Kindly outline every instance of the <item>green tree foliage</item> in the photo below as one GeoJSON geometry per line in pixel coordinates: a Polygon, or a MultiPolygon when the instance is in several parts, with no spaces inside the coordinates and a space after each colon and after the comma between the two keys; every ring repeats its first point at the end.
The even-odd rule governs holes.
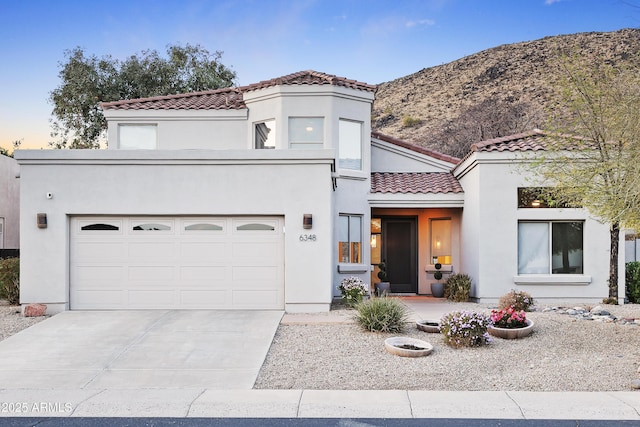
{"type": "Polygon", "coordinates": [[[640,226],[640,132],[640,77],[636,70],[619,68],[609,63],[594,64],[589,66],[583,61],[567,59],[563,66],[565,78],[562,84],[563,101],[571,113],[555,120],[555,136],[547,146],[544,154],[532,165],[544,182],[551,183],[563,190],[555,194],[569,203],[583,206],[603,222],[610,225],[610,251],[609,298],[618,300],[618,259],[619,233],[621,228],[636,228],[640,226]]]}
{"type": "Polygon", "coordinates": [[[14,150],[19,148],[22,143],[23,139],[19,139],[21,140],[16,140],[12,142],[13,147],[13,151],[10,152],[10,151],[3,147],[0,147],[0,155],[8,156],[9,157],[13,157],[13,152],[14,150]]]}
{"type": "Polygon", "coordinates": [[[51,125],[52,129],[51,135],[55,140],[49,143],[53,148],[98,148],[104,139],[107,124],[98,103],[103,102],[200,91],[232,86],[236,77],[236,73],[221,63],[222,52],[218,51],[212,53],[199,45],[168,45],[166,58],[162,56],[155,50],[146,50],[122,60],[115,59],[108,55],[99,58],[94,55],[87,55],[81,47],[65,51],[65,61],[60,64],[60,85],[50,93],[50,101],[53,106],[51,125]]]}

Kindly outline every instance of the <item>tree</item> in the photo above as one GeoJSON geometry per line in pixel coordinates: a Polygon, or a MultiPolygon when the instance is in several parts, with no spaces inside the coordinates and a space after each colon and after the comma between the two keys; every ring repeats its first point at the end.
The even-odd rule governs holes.
{"type": "Polygon", "coordinates": [[[439,132],[434,135],[426,145],[434,147],[447,154],[462,158],[470,151],[471,144],[490,139],[531,130],[541,124],[543,115],[541,109],[527,102],[516,102],[494,98],[488,98],[480,103],[472,106],[453,119],[448,121],[439,132]]]}
{"type": "Polygon", "coordinates": [[[568,107],[569,115],[553,118],[555,131],[543,154],[532,164],[535,171],[541,179],[554,185],[557,190],[554,196],[574,205],[579,203],[602,222],[610,225],[609,303],[618,300],[618,259],[620,230],[624,228],[638,228],[640,223],[640,79],[636,70],[618,68],[611,64],[604,63],[588,66],[574,60],[568,60],[562,65],[565,77],[561,87],[563,103],[568,107]]]}
{"type": "Polygon", "coordinates": [[[60,64],[60,85],[50,93],[50,101],[53,105],[51,125],[52,129],[51,136],[56,139],[48,144],[55,148],[98,148],[104,139],[106,128],[106,121],[98,103],[113,101],[207,90],[232,86],[236,77],[236,73],[221,63],[222,52],[218,51],[211,53],[200,45],[171,45],[167,46],[167,58],[162,57],[156,50],[146,50],[120,61],[108,55],[99,58],[94,55],[88,56],[81,47],[65,51],[66,62],[60,64]]]}
{"type": "Polygon", "coordinates": [[[13,152],[21,146],[23,139],[20,139],[18,140],[13,141],[12,146],[13,144],[13,151],[11,152],[10,152],[6,149],[2,147],[0,147],[0,155],[8,156],[9,157],[13,157],[13,152]]]}

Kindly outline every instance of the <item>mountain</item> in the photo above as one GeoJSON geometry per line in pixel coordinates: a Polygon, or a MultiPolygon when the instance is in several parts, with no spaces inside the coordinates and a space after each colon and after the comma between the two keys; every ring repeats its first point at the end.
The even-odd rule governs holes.
{"type": "Polygon", "coordinates": [[[372,113],[373,130],[445,152],[447,148],[434,141],[434,137],[468,110],[490,101],[512,104],[522,104],[542,112],[542,116],[535,125],[543,127],[548,110],[562,108],[557,86],[564,74],[561,68],[563,57],[576,55],[587,64],[605,62],[615,65],[625,65],[640,68],[640,29],[625,29],[613,32],[595,32],[547,37],[538,40],[498,46],[443,65],[423,69],[413,74],[380,84],[377,91],[372,113]]]}

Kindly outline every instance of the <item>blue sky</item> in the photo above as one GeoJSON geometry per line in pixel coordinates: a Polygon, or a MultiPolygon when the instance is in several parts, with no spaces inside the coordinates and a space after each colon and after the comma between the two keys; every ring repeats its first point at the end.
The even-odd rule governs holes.
{"type": "Polygon", "coordinates": [[[0,146],[10,149],[12,140],[24,139],[22,148],[46,148],[49,140],[49,123],[52,107],[48,101],[49,92],[58,86],[59,63],[64,59],[64,50],[82,46],[88,54],[105,55],[122,58],[146,49],[155,49],[163,53],[168,44],[183,43],[199,44],[211,51],[224,51],[222,62],[238,73],[238,84],[243,85],[307,69],[312,69],[374,84],[385,82],[495,46],[562,34],[593,31],[609,31],[640,26],[640,0],[288,0],[21,0],[0,0],[0,146]]]}

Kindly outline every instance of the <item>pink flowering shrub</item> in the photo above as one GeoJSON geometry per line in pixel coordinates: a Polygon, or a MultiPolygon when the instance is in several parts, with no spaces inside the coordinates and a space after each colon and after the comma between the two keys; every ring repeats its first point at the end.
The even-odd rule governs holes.
{"type": "Polygon", "coordinates": [[[492,310],[490,318],[493,326],[500,328],[512,329],[526,327],[527,325],[526,314],[524,310],[517,310],[512,306],[508,308],[499,310],[492,310]]]}

